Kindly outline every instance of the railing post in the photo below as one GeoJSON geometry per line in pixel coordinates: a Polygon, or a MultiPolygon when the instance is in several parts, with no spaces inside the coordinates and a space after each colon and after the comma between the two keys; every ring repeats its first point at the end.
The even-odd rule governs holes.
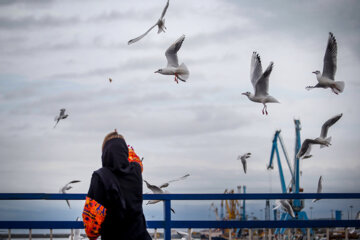
{"type": "Polygon", "coordinates": [[[11,229],[8,229],[8,240],[11,240],[11,229]]]}
{"type": "Polygon", "coordinates": [[[171,225],[170,227],[171,221],[171,204],[170,200],[166,199],[165,201],[164,199],[164,240],[171,240],[171,225]]]}
{"type": "Polygon", "coordinates": [[[249,236],[249,240],[252,240],[252,229],[249,228],[248,230],[249,236]]]}
{"type": "Polygon", "coordinates": [[[157,240],[157,228],[155,228],[154,232],[154,236],[155,240],[157,240]]]}
{"type": "Polygon", "coordinates": [[[50,240],[53,240],[53,229],[50,229],[50,240]]]}
{"type": "Polygon", "coordinates": [[[71,235],[70,239],[73,240],[74,240],[74,233],[72,228],[71,230],[71,234],[70,237],[71,235]]]}
{"type": "Polygon", "coordinates": [[[209,232],[209,240],[212,240],[212,236],[210,235],[212,235],[212,231],[210,227],[209,232]]]}
{"type": "Polygon", "coordinates": [[[188,236],[189,234],[188,240],[192,240],[191,232],[192,234],[192,232],[191,228],[188,228],[188,236]]]}
{"type": "Polygon", "coordinates": [[[350,239],[348,237],[348,231],[349,233],[348,228],[345,228],[345,240],[346,240],[350,239]]]}
{"type": "Polygon", "coordinates": [[[272,230],[271,229],[272,228],[268,229],[268,239],[271,240],[272,238],[272,230]]]}
{"type": "Polygon", "coordinates": [[[29,240],[32,240],[32,229],[29,229],[29,240]]]}

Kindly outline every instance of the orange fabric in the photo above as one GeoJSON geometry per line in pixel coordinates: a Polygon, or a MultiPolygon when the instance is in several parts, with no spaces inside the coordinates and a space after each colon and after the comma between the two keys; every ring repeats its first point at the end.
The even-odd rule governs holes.
{"type": "Polygon", "coordinates": [[[85,205],[84,208],[83,213],[82,215],[85,228],[85,231],[87,235],[90,240],[96,240],[100,235],[100,231],[102,222],[105,220],[106,214],[106,208],[92,199],[88,197],[86,197],[85,205]]]}
{"type": "Polygon", "coordinates": [[[128,146],[129,150],[129,154],[128,161],[131,162],[136,162],[141,166],[141,170],[143,173],[143,166],[142,162],[139,157],[135,152],[133,148],[134,147],[128,146]]]}

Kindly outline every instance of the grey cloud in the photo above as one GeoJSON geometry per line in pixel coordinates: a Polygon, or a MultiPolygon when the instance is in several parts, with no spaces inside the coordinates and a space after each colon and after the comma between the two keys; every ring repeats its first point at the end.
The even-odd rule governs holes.
{"type": "Polygon", "coordinates": [[[61,18],[48,15],[48,16],[39,17],[39,18],[32,16],[28,16],[19,18],[7,17],[0,17],[0,29],[13,30],[15,29],[20,30],[31,28],[37,28],[41,27],[42,28],[46,28],[62,26],[67,25],[72,25],[76,24],[80,22],[80,19],[77,17],[61,18]]]}

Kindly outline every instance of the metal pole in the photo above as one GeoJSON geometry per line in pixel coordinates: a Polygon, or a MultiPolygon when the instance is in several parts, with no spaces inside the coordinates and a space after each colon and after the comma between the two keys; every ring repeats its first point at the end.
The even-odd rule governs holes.
{"type": "Polygon", "coordinates": [[[212,235],[212,231],[213,230],[209,229],[209,240],[212,240],[212,236],[210,235],[212,235]]]}
{"type": "Polygon", "coordinates": [[[154,232],[154,236],[155,240],[157,240],[157,228],[155,228],[154,232]]]}
{"type": "Polygon", "coordinates": [[[54,230],[50,229],[50,240],[54,239],[53,238],[53,231],[54,230]]]}
{"type": "Polygon", "coordinates": [[[32,240],[32,229],[29,229],[29,240],[32,240]]]}
{"type": "Polygon", "coordinates": [[[164,240],[171,240],[171,229],[170,225],[171,219],[171,204],[170,200],[164,200],[164,240]]]}
{"type": "Polygon", "coordinates": [[[192,240],[192,234],[191,236],[192,232],[191,228],[188,228],[188,237],[189,235],[188,240],[192,240]]]}
{"type": "Polygon", "coordinates": [[[307,240],[310,240],[311,239],[311,235],[310,228],[307,228],[307,240]]]}
{"type": "Polygon", "coordinates": [[[8,240],[11,240],[11,229],[8,229],[8,240]]]}
{"type": "Polygon", "coordinates": [[[254,239],[252,237],[252,229],[248,229],[249,236],[249,240],[250,240],[254,239]]]}
{"type": "Polygon", "coordinates": [[[229,229],[228,234],[229,232],[229,236],[228,239],[231,240],[232,240],[232,229],[229,229]]]}
{"type": "Polygon", "coordinates": [[[350,239],[348,237],[348,228],[345,228],[345,240],[346,240],[350,239]]]}
{"type": "Polygon", "coordinates": [[[330,240],[330,231],[328,227],[326,230],[326,239],[329,240],[330,240]]]}
{"type": "Polygon", "coordinates": [[[73,237],[74,237],[73,230],[72,228],[71,231],[71,238],[69,239],[74,240],[73,237]]]}
{"type": "Polygon", "coordinates": [[[271,240],[272,238],[272,233],[271,229],[268,229],[268,239],[271,240]]]}

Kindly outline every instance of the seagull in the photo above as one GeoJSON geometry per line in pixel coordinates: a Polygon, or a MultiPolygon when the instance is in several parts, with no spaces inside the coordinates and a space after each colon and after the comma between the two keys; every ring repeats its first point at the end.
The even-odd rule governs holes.
{"type": "Polygon", "coordinates": [[[112,83],[112,78],[109,78],[109,82],[112,83]]]}
{"type": "MultiPolygon", "coordinates": [[[[146,184],[148,189],[150,189],[154,194],[158,194],[169,193],[165,190],[162,189],[165,188],[169,186],[169,183],[186,179],[191,174],[187,174],[179,178],[172,180],[168,181],[168,182],[163,184],[159,186],[153,185],[149,183],[145,180],[143,180],[146,184]]],[[[149,200],[146,205],[150,204],[154,204],[159,202],[162,200],[149,200]]],[[[172,209],[170,210],[174,213],[176,212],[172,209]]]]}
{"type": "MultiPolygon", "coordinates": [[[[67,194],[66,193],[66,191],[70,190],[73,187],[69,185],[80,182],[80,180],[72,180],[61,188],[60,187],[59,193],[67,194]]],[[[72,208],[70,206],[69,200],[66,199],[67,205],[70,207],[68,208],[72,208]]]]}
{"type": "Polygon", "coordinates": [[[326,140],[320,139],[321,138],[317,138],[315,139],[305,139],[302,144],[300,149],[296,156],[296,158],[300,158],[305,159],[305,158],[309,158],[313,155],[309,155],[311,150],[311,145],[314,144],[318,144],[328,146],[331,144],[326,140]]]}
{"type": "Polygon", "coordinates": [[[330,87],[332,91],[336,94],[343,92],[345,84],[343,81],[335,81],[335,75],[337,68],[337,43],[333,33],[330,32],[329,35],[328,42],[324,58],[323,69],[323,73],[322,73],[318,70],[317,70],[312,73],[316,74],[316,79],[317,77],[318,82],[316,85],[312,86],[307,86],[306,89],[309,90],[315,88],[325,88],[325,89],[330,87]]]}
{"type": "MultiPolygon", "coordinates": [[[[319,138],[325,140],[330,143],[331,141],[331,137],[329,137],[327,138],[328,129],[333,125],[341,118],[343,114],[341,113],[327,120],[322,126],[320,136],[319,138]]],[[[319,146],[322,148],[325,146],[321,145],[319,146]]]]}
{"type": "MultiPolygon", "coordinates": [[[[317,193],[321,193],[322,191],[322,182],[323,180],[321,175],[318,181],[317,193]]],[[[311,201],[314,203],[316,202],[321,199],[315,199],[311,201]]]]}
{"type": "Polygon", "coordinates": [[[185,232],[175,230],[176,234],[177,234],[182,238],[179,240],[189,240],[190,238],[189,239],[189,234],[185,232]]]}
{"type": "Polygon", "coordinates": [[[68,116],[68,114],[65,114],[65,110],[63,107],[61,110],[60,108],[60,112],[59,116],[56,116],[55,119],[56,123],[54,127],[55,128],[58,123],[61,119],[66,119],[68,116]]]}
{"type": "Polygon", "coordinates": [[[295,218],[295,215],[293,209],[288,200],[284,199],[280,199],[282,200],[276,200],[275,203],[277,206],[272,210],[278,209],[280,207],[292,217],[295,218]]]}
{"type": "Polygon", "coordinates": [[[155,71],[155,73],[159,73],[165,75],[175,75],[175,81],[177,84],[179,79],[184,82],[189,78],[189,71],[185,64],[183,63],[179,66],[177,53],[181,47],[183,42],[185,38],[185,35],[183,35],[178,39],[166,50],[165,55],[167,59],[167,67],[159,69],[160,70],[155,71]]]}
{"type": "Polygon", "coordinates": [[[246,159],[249,158],[250,158],[251,154],[252,153],[247,153],[240,156],[240,154],[237,159],[237,160],[241,160],[243,166],[244,172],[246,175],[247,167],[247,163],[246,159]]]}
{"type": "Polygon", "coordinates": [[[167,0],[167,2],[164,8],[160,18],[159,19],[154,25],[143,34],[138,37],[135,38],[128,41],[128,45],[129,45],[138,41],[144,37],[146,35],[156,26],[158,26],[158,34],[162,32],[165,32],[166,27],[165,26],[165,21],[164,17],[168,8],[169,4],[169,0],[167,0]]]}
{"type": "Polygon", "coordinates": [[[269,77],[273,68],[274,63],[272,62],[271,61],[265,72],[262,72],[261,60],[259,55],[257,52],[253,52],[251,61],[250,72],[250,76],[251,82],[254,88],[255,93],[253,96],[253,94],[249,92],[241,93],[244,95],[248,97],[251,101],[255,102],[262,103],[264,106],[262,110],[262,113],[268,115],[266,103],[279,103],[279,101],[273,97],[268,93],[269,87],[269,77]]]}

